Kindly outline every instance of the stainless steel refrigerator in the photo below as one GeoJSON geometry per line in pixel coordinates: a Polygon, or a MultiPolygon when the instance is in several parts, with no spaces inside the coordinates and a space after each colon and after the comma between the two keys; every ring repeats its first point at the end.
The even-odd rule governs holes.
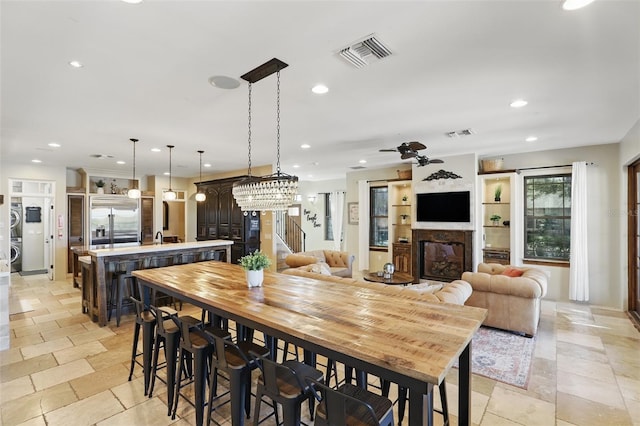
{"type": "Polygon", "coordinates": [[[139,199],[131,199],[125,196],[90,196],[90,244],[92,245],[132,243],[140,241],[140,226],[139,203],[139,199]]]}

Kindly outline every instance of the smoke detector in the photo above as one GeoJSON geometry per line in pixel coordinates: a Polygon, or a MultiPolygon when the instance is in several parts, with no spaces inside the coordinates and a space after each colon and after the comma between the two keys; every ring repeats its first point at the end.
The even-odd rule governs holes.
{"type": "Polygon", "coordinates": [[[450,138],[454,138],[462,136],[468,136],[476,133],[471,129],[469,128],[467,129],[466,129],[455,131],[446,132],[445,135],[450,138]]]}
{"type": "Polygon", "coordinates": [[[376,36],[372,34],[342,49],[338,53],[339,55],[356,68],[362,68],[375,61],[382,59],[391,55],[392,53],[376,36]]]}

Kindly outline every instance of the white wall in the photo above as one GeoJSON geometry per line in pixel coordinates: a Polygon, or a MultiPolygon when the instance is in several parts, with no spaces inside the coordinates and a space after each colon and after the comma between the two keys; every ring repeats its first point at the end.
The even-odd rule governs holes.
{"type": "MultiPolygon", "coordinates": [[[[324,239],[326,224],[324,216],[325,212],[325,194],[334,191],[346,191],[346,178],[321,181],[303,181],[299,182],[299,188],[298,192],[301,196],[301,226],[306,235],[305,250],[318,250],[325,249],[332,250],[334,247],[334,241],[324,239]],[[321,225],[318,227],[314,227],[314,222],[307,218],[316,215],[316,223],[321,225]],[[316,200],[314,204],[309,201],[309,196],[315,196],[316,200]],[[306,209],[309,213],[307,215],[303,214],[306,209]]],[[[344,223],[343,227],[344,231],[344,236],[341,249],[346,250],[348,241],[346,211],[346,203],[345,201],[344,223]]]]}
{"type": "MultiPolygon", "coordinates": [[[[576,161],[594,162],[588,168],[589,201],[588,199],[589,259],[590,303],[623,310],[623,301],[626,296],[626,274],[622,274],[619,266],[621,255],[619,242],[621,221],[620,215],[614,214],[621,202],[621,195],[617,188],[619,184],[619,144],[606,144],[567,149],[524,153],[504,156],[504,169],[511,169],[568,165],[576,161]]],[[[550,274],[547,299],[567,301],[569,292],[569,267],[536,266],[550,274]]],[[[516,259],[522,259],[522,253],[516,253],[516,259]]],[[[542,175],[546,169],[540,169],[542,175]]]]}

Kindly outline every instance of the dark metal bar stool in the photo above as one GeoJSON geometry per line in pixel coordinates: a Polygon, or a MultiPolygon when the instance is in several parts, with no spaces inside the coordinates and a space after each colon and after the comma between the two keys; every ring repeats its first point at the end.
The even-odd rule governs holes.
{"type": "Polygon", "coordinates": [[[323,379],[323,373],[313,367],[298,361],[290,360],[279,364],[267,358],[260,358],[254,357],[262,373],[258,379],[256,395],[256,401],[254,421],[254,426],[274,414],[277,426],[279,424],[277,404],[282,406],[284,425],[299,425],[301,416],[301,405],[305,400],[309,400],[310,417],[313,421],[314,393],[304,378],[308,377],[319,381],[323,379]],[[265,395],[273,401],[274,412],[260,421],[259,417],[261,402],[265,395]]]}
{"type": "Polygon", "coordinates": [[[225,338],[217,334],[206,332],[207,336],[214,346],[214,355],[211,363],[209,399],[209,405],[206,424],[210,424],[214,398],[217,394],[216,383],[216,374],[220,371],[225,372],[229,379],[232,420],[233,425],[243,425],[242,407],[244,406],[246,417],[250,419],[251,371],[258,367],[258,363],[247,354],[252,353],[254,357],[264,358],[269,356],[270,352],[266,347],[258,345],[250,341],[240,341],[236,344],[229,338],[225,338]]]}
{"type": "Polygon", "coordinates": [[[305,379],[313,389],[316,398],[319,402],[316,417],[314,424],[321,426],[344,426],[353,424],[394,426],[393,414],[393,403],[387,398],[373,393],[363,388],[346,383],[337,389],[333,389],[318,381],[311,378],[305,379]]]}
{"type": "Polygon", "coordinates": [[[110,321],[114,307],[116,311],[116,324],[119,328],[121,317],[123,301],[128,300],[130,296],[136,298],[136,292],[135,292],[137,280],[131,273],[135,270],[140,269],[140,262],[136,260],[134,261],[129,260],[116,263],[113,268],[112,275],[110,297],[110,302],[108,305],[108,321],[110,321]]]}
{"type": "Polygon", "coordinates": [[[136,360],[141,354],[143,358],[142,364],[144,377],[144,394],[147,395],[149,388],[151,372],[151,364],[154,339],[154,330],[156,323],[156,318],[149,310],[145,309],[144,304],[139,300],[132,297],[130,299],[134,304],[136,312],[132,348],[130,371],[128,380],[131,381],[134,369],[136,363],[141,364],[136,360]],[[143,337],[143,350],[140,354],[137,349],[140,330],[142,328],[143,337]]]}
{"type": "MultiPolygon", "coordinates": [[[[150,310],[156,319],[156,328],[152,367],[151,368],[151,381],[148,393],[149,398],[152,398],[158,367],[158,359],[161,345],[163,347],[165,356],[167,395],[167,402],[168,410],[167,415],[171,415],[171,408],[174,400],[175,382],[177,355],[180,337],[180,331],[171,317],[177,314],[175,310],[165,307],[156,307],[151,305],[150,310]]],[[[198,319],[188,316],[180,317],[181,321],[187,323],[190,329],[201,324],[198,319]]]]}
{"type": "MultiPolygon", "coordinates": [[[[443,426],[448,426],[449,424],[448,406],[446,392],[446,382],[444,379],[439,385],[439,391],[442,410],[433,409],[437,412],[443,415],[443,426]]],[[[408,400],[408,389],[400,386],[398,388],[398,425],[401,425],[405,413],[406,403],[408,400]]],[[[385,380],[381,380],[382,395],[386,397],[389,394],[390,382],[385,380]]]]}

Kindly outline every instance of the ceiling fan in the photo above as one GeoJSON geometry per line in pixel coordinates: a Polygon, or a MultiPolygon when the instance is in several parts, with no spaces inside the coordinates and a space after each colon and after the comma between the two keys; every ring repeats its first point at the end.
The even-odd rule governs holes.
{"type": "Polygon", "coordinates": [[[444,161],[440,159],[431,159],[424,155],[421,155],[417,152],[426,148],[425,144],[415,141],[409,142],[404,142],[395,148],[389,149],[380,149],[379,152],[396,152],[396,151],[401,153],[401,159],[415,158],[419,167],[434,163],[444,163],[444,161]]]}

